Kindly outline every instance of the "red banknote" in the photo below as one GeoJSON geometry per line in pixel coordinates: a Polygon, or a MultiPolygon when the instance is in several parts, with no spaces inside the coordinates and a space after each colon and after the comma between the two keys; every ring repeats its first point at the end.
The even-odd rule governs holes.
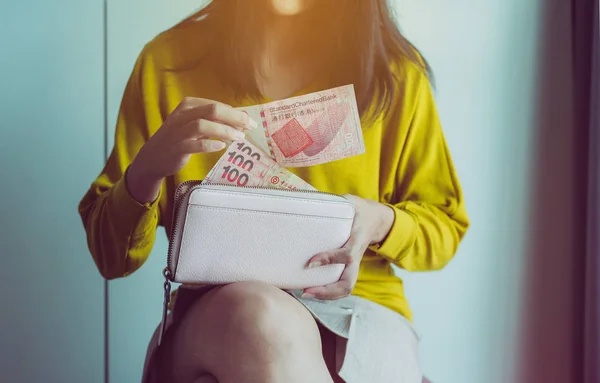
{"type": "Polygon", "coordinates": [[[357,104],[353,85],[344,86],[256,106],[240,108],[245,111],[255,119],[262,122],[264,137],[254,135],[248,138],[259,147],[263,148],[268,147],[270,154],[279,165],[286,167],[300,167],[316,165],[334,161],[364,153],[365,150],[357,104]]]}

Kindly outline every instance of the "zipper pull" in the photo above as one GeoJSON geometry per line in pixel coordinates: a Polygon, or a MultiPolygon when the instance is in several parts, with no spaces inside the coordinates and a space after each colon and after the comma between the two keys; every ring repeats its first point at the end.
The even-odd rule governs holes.
{"type": "Polygon", "coordinates": [[[170,273],[167,266],[163,271],[163,276],[165,277],[164,288],[164,295],[163,310],[161,326],[158,342],[158,346],[160,346],[163,338],[166,331],[166,324],[168,312],[168,307],[170,302],[171,296],[171,290],[170,273]]]}

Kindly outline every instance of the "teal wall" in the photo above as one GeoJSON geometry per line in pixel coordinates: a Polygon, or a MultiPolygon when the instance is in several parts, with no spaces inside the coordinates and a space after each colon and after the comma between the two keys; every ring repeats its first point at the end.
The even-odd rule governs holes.
{"type": "Polygon", "coordinates": [[[91,178],[102,167],[104,142],[103,83],[103,33],[102,2],[94,0],[30,0],[3,2],[0,8],[0,168],[2,186],[0,197],[0,381],[9,383],[34,382],[75,382],[98,383],[103,381],[104,337],[103,281],[90,257],[77,208],[78,202],[89,186],[91,178]]]}
{"type": "MultiPolygon", "coordinates": [[[[569,361],[558,363],[561,354],[571,348],[568,315],[555,307],[569,309],[568,249],[570,244],[569,119],[569,23],[568,5],[556,0],[458,0],[391,0],[403,32],[419,47],[434,68],[437,89],[436,98],[449,145],[463,185],[472,226],[454,261],[442,272],[409,274],[400,270],[414,311],[416,324],[423,335],[422,356],[425,373],[436,383],[484,382],[488,383],[533,382],[525,364],[548,371],[543,381],[569,383],[569,361]],[[535,361],[530,358],[540,344],[553,351],[535,361]],[[555,215],[540,214],[548,204],[555,215]],[[540,281],[534,277],[541,274],[550,276],[540,281]]],[[[2,5],[0,16],[0,158],[3,186],[0,202],[0,258],[6,262],[0,270],[0,372],[7,382],[100,382],[104,380],[104,285],[87,251],[84,234],[76,210],[77,203],[102,166],[106,155],[104,141],[112,148],[114,127],[123,89],[138,53],[149,39],[203,5],[201,0],[107,0],[107,131],[104,126],[104,88],[103,3],[98,0],[65,0],[50,2],[31,0],[2,5]]],[[[162,299],[162,272],[168,243],[161,229],[154,251],[145,266],[128,278],[108,283],[110,383],[139,382],[148,341],[160,319],[162,299]]]]}

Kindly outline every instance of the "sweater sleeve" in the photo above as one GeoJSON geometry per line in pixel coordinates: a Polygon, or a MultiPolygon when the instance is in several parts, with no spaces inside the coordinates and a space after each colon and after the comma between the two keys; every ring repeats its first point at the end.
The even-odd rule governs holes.
{"type": "Polygon", "coordinates": [[[124,92],[117,121],[114,146],[105,166],[79,204],[79,211],[87,236],[87,243],[92,256],[102,276],[107,279],[112,279],[126,276],[136,270],[146,261],[154,245],[156,229],[159,222],[159,212],[158,203],[160,196],[153,203],[141,204],[129,194],[125,175],[130,164],[139,150],[147,140],[148,133],[139,82],[140,60],[138,59],[124,92]]]}
{"type": "Polygon", "coordinates": [[[421,75],[413,93],[414,103],[409,118],[394,182],[393,198],[388,205],[395,211],[395,221],[385,240],[381,244],[371,247],[375,252],[402,268],[411,271],[428,271],[441,269],[452,259],[469,226],[469,221],[463,199],[463,195],[442,130],[430,84],[426,76],[421,75]]]}

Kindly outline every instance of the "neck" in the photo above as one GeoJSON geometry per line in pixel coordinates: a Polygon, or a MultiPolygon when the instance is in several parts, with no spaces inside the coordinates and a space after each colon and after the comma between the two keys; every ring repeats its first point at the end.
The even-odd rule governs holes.
{"type": "Polygon", "coordinates": [[[320,59],[327,44],[323,36],[327,33],[320,33],[317,31],[324,31],[328,28],[318,16],[307,11],[298,15],[290,16],[274,16],[269,22],[263,37],[263,56],[269,58],[274,65],[307,67],[311,65],[320,59]]]}
{"type": "Polygon", "coordinates": [[[313,77],[314,71],[313,65],[315,60],[314,52],[307,48],[305,29],[305,24],[300,16],[274,17],[265,33],[260,56],[260,71],[257,75],[257,80],[263,94],[272,99],[280,99],[288,97],[300,89],[304,88],[313,77]]]}
{"type": "Polygon", "coordinates": [[[263,37],[264,45],[264,54],[278,61],[284,60],[288,53],[294,49],[290,47],[298,46],[301,43],[302,35],[301,31],[304,29],[302,21],[302,16],[297,15],[295,16],[276,16],[269,22],[269,26],[263,37]]]}

